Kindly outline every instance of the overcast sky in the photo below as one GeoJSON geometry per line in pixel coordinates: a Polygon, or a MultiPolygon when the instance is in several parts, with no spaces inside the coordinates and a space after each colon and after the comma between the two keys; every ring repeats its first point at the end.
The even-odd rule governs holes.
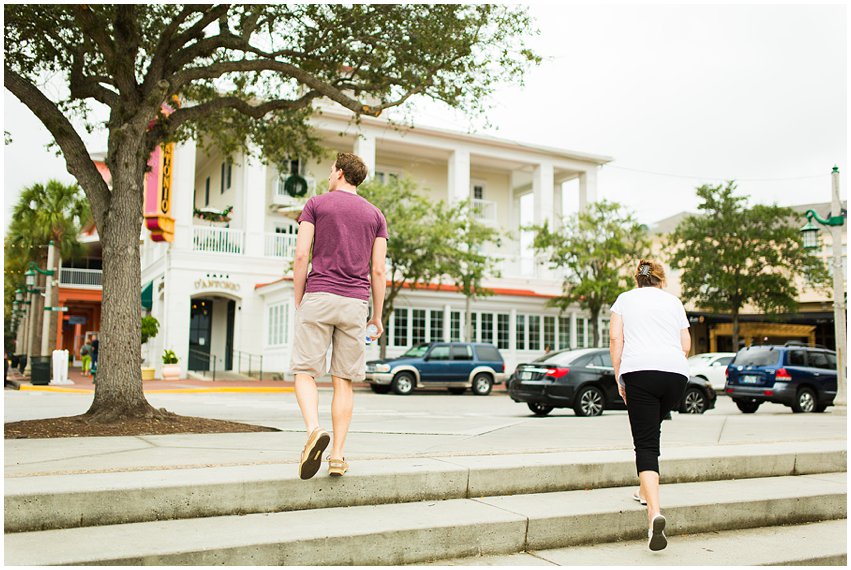
{"type": "MultiPolygon", "coordinates": [[[[559,6],[534,5],[530,9],[542,32],[528,41],[546,61],[529,73],[525,87],[506,87],[497,92],[489,117],[496,130],[485,132],[509,139],[610,156],[616,159],[600,171],[599,196],[627,204],[644,223],[652,223],[681,211],[696,209],[695,186],[737,178],[741,192],[755,201],[788,205],[830,200],[830,168],[836,163],[843,174],[842,197],[846,196],[847,115],[846,6],[760,5],[559,6]]],[[[4,98],[5,130],[11,132],[14,142],[4,148],[5,221],[21,187],[53,178],[71,182],[63,161],[44,148],[51,138],[32,114],[6,91],[4,98]]],[[[456,127],[465,121],[433,105],[424,105],[417,123],[456,127]]],[[[105,138],[86,135],[91,152],[105,150],[105,138]]]]}

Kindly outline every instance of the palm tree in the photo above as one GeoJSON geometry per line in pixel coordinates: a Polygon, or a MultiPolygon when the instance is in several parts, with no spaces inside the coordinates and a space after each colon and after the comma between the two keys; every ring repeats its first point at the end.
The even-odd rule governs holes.
{"type": "MultiPolygon", "coordinates": [[[[17,288],[24,285],[24,277],[22,271],[31,260],[46,268],[49,241],[53,241],[56,247],[54,262],[55,279],[58,279],[58,269],[62,259],[76,258],[82,255],[83,247],[76,239],[83,225],[92,220],[89,203],[80,187],[75,184],[66,185],[56,180],[50,180],[46,185],[35,184],[23,190],[13,210],[12,219],[5,241],[5,269],[7,273],[4,290],[5,306],[10,307],[17,288]]],[[[49,331],[49,346],[54,346],[56,341],[55,312],[50,312],[51,324],[49,331]]],[[[44,304],[38,296],[32,312],[37,315],[42,311],[44,304]]],[[[36,326],[34,347],[41,347],[41,330],[36,326]]],[[[51,307],[58,303],[58,288],[54,287],[52,299],[48,300],[51,307]]]]}

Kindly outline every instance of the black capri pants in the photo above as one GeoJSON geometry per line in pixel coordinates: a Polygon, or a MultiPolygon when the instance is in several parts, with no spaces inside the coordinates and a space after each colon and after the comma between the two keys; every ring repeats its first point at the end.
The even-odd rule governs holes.
{"type": "Polygon", "coordinates": [[[689,379],[684,375],[665,371],[647,370],[624,373],[622,377],[625,385],[628,412],[635,450],[637,472],[652,471],[659,473],[659,465],[661,424],[665,416],[679,405],[689,379]]]}

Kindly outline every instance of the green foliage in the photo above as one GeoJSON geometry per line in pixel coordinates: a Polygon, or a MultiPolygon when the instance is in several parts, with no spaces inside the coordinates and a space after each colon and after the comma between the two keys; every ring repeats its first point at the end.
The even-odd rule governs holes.
{"type": "Polygon", "coordinates": [[[178,358],[174,351],[166,349],[163,354],[162,359],[163,364],[178,364],[178,358]]]}
{"type": "Polygon", "coordinates": [[[449,242],[452,248],[451,256],[445,268],[445,272],[466,297],[471,299],[493,295],[492,291],[482,286],[482,281],[489,277],[499,277],[498,260],[484,253],[491,244],[498,247],[501,243],[500,234],[496,229],[475,219],[471,203],[467,200],[446,211],[447,221],[451,228],[449,242]]]}
{"type": "Polygon", "coordinates": [[[535,232],[533,247],[537,253],[545,257],[551,268],[564,271],[563,294],[549,301],[547,305],[558,307],[563,311],[575,303],[590,312],[595,346],[600,342],[597,321],[602,306],[613,304],[619,294],[631,288],[632,284],[628,270],[650,251],[650,243],[646,227],[638,223],[633,214],[620,204],[603,200],[592,203],[583,211],[564,220],[562,226],[556,231],[551,231],[547,224],[526,228],[535,232]]]}
{"type": "MultiPolygon", "coordinates": [[[[746,304],[752,304],[767,313],[796,312],[798,292],[795,277],[804,276],[815,286],[828,286],[828,273],[822,261],[804,248],[799,229],[803,219],[793,209],[775,206],[757,205],[747,208],[745,196],[735,196],[736,184],[731,180],[725,184],[700,186],[696,191],[702,202],[698,208],[700,213],[682,220],[669,239],[671,246],[670,264],[682,272],[680,278],[683,298],[709,310],[737,315],[746,304]]],[[[734,326],[734,347],[739,343],[734,326]]]]}
{"type": "Polygon", "coordinates": [[[152,316],[149,315],[142,318],[141,323],[141,344],[145,344],[149,340],[158,334],[159,326],[158,320],[152,316]]]}

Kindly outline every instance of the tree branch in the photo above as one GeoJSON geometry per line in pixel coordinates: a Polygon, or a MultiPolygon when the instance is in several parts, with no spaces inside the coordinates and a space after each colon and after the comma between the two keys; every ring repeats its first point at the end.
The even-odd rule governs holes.
{"type": "Polygon", "coordinates": [[[91,77],[86,77],[83,72],[85,55],[83,48],[81,47],[74,51],[72,58],[72,63],[69,78],[70,97],[82,99],[92,98],[110,107],[112,107],[118,103],[118,95],[114,92],[101,86],[98,82],[97,78],[91,77]]]}
{"type": "Polygon", "coordinates": [[[202,12],[210,6],[188,5],[167,25],[162,34],[152,56],[151,61],[142,88],[145,95],[149,93],[152,85],[163,78],[167,55],[172,49],[172,45],[175,35],[181,26],[193,13],[202,12]]]}
{"type": "Polygon", "coordinates": [[[82,139],[66,117],[51,100],[46,97],[37,87],[8,67],[4,66],[4,86],[33,112],[52,135],[65,156],[66,168],[79,182],[90,202],[97,226],[103,229],[111,199],[108,187],[92,161],[82,139]]]}

